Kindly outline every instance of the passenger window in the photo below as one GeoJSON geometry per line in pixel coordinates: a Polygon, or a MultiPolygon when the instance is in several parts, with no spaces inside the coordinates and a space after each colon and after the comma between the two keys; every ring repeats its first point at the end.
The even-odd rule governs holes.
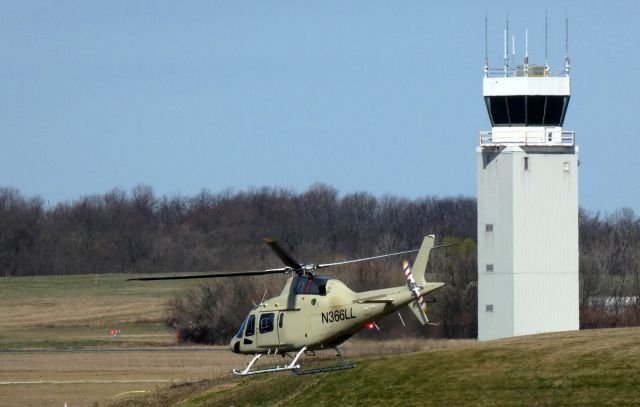
{"type": "Polygon", "coordinates": [[[282,328],[283,326],[284,314],[282,311],[279,316],[279,328],[282,328]]]}
{"type": "Polygon", "coordinates": [[[255,316],[253,315],[251,315],[248,320],[247,323],[245,334],[246,337],[251,336],[253,336],[255,331],[255,316]]]}
{"type": "Polygon", "coordinates": [[[266,333],[273,331],[274,327],[274,313],[270,313],[266,314],[262,314],[260,317],[260,322],[259,331],[261,334],[266,333]]]}

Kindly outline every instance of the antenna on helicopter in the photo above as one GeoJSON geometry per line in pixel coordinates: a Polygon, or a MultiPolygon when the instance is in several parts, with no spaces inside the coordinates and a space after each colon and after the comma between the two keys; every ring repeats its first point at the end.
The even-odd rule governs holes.
{"type": "Polygon", "coordinates": [[[402,317],[402,316],[398,310],[397,314],[404,328],[405,326],[406,328],[406,325],[402,317]]]}

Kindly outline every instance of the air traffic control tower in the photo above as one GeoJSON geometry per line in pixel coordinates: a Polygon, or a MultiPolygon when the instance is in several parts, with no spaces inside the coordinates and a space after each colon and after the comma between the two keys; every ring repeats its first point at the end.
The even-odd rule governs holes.
{"type": "Polygon", "coordinates": [[[485,60],[483,94],[492,130],[480,132],[480,142],[477,149],[478,273],[478,340],[486,340],[539,333],[579,329],[578,228],[578,149],[573,131],[563,130],[563,125],[570,97],[569,57],[565,58],[565,69],[558,75],[552,75],[548,65],[530,65],[526,55],[523,65],[509,66],[507,37],[505,33],[505,64],[496,72],[490,70],[485,60]]]}

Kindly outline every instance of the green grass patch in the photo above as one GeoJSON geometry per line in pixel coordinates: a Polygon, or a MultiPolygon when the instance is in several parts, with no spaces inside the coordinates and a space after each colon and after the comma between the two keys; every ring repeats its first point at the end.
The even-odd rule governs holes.
{"type": "Polygon", "coordinates": [[[264,406],[290,406],[311,405],[334,406],[367,406],[374,405],[397,406],[431,405],[438,406],[476,405],[507,406],[521,405],[534,406],[613,406],[636,405],[640,399],[640,328],[597,330],[541,335],[482,343],[473,343],[460,349],[447,349],[358,360],[358,368],[349,370],[301,377],[285,372],[250,378],[237,379],[238,385],[223,392],[210,392],[190,397],[188,406],[224,406],[231,405],[264,406]]]}

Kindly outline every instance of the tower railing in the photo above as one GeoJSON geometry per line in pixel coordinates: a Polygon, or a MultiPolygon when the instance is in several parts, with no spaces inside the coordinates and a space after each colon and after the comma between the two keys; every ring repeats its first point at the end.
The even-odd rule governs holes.
{"type": "Polygon", "coordinates": [[[529,64],[520,64],[522,65],[510,66],[506,68],[485,68],[485,77],[489,78],[492,77],[565,77],[570,75],[565,71],[558,72],[554,74],[549,67],[545,65],[529,64]]]}
{"type": "Polygon", "coordinates": [[[562,130],[560,138],[547,139],[543,137],[543,139],[540,138],[540,130],[526,130],[519,132],[523,136],[509,139],[502,138],[498,140],[494,140],[494,135],[492,131],[480,131],[480,147],[505,146],[518,146],[522,145],[527,146],[552,146],[571,147],[575,146],[575,131],[571,130],[562,130]]]}

